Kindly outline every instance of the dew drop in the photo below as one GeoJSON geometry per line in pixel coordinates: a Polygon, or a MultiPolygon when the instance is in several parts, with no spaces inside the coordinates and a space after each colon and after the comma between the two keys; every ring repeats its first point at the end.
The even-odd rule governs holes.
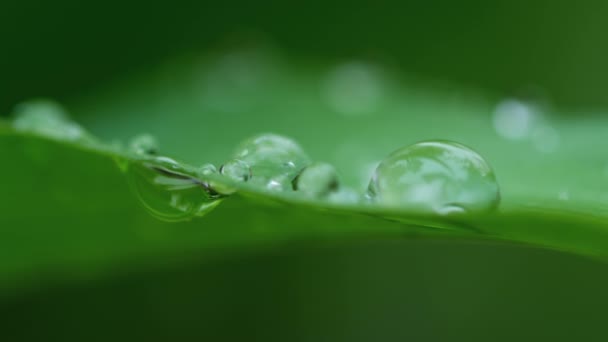
{"type": "Polygon", "coordinates": [[[248,164],[241,160],[237,159],[233,159],[220,166],[219,173],[229,178],[234,181],[239,182],[243,182],[248,181],[251,177],[251,170],[248,164]]]}
{"type": "Polygon", "coordinates": [[[198,168],[197,173],[199,176],[204,177],[209,175],[214,174],[218,172],[216,167],[215,166],[215,165],[208,163],[209,164],[205,164],[198,168]]]}
{"type": "Polygon", "coordinates": [[[498,185],[493,171],[489,165],[479,154],[467,147],[457,143],[445,141],[429,141],[416,144],[396,150],[379,164],[370,182],[367,195],[370,200],[387,207],[430,212],[447,215],[465,212],[474,213],[488,211],[497,207],[500,198],[498,185]]]}
{"type": "Polygon", "coordinates": [[[134,153],[140,155],[156,155],[159,151],[159,144],[156,138],[149,134],[141,134],[132,139],[129,145],[129,149],[134,153]]]}
{"type": "Polygon", "coordinates": [[[297,177],[294,181],[294,189],[303,194],[309,197],[327,197],[329,194],[338,190],[338,176],[334,167],[326,163],[318,162],[312,164],[304,169],[297,177]]]}
{"type": "Polygon", "coordinates": [[[261,134],[248,139],[241,143],[234,154],[234,158],[248,166],[249,183],[262,188],[273,191],[282,191],[287,189],[291,189],[291,183],[304,167],[306,167],[310,162],[308,157],[300,146],[294,141],[286,137],[274,134],[261,134]]]}
{"type": "Polygon", "coordinates": [[[18,131],[36,133],[54,139],[74,141],[87,137],[86,133],[82,127],[70,120],[68,114],[62,106],[52,100],[40,99],[27,101],[17,105],[14,110],[13,128],[18,131]]]}
{"type": "Polygon", "coordinates": [[[196,216],[203,216],[219,204],[221,197],[209,189],[208,185],[193,177],[181,172],[181,168],[177,162],[167,157],[158,157],[154,159],[132,162],[129,166],[126,173],[130,186],[146,209],[154,216],[165,221],[173,222],[189,220],[196,216]]]}

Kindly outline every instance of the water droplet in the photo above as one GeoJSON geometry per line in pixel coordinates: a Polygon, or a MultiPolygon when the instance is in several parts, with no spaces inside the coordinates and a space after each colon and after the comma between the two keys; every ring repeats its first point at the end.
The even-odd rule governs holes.
{"type": "Polygon", "coordinates": [[[156,138],[149,134],[141,134],[132,139],[129,145],[130,150],[134,153],[140,155],[153,155],[159,153],[159,146],[158,142],[156,138]]]}
{"type": "Polygon", "coordinates": [[[54,101],[42,99],[32,100],[20,104],[15,107],[13,115],[14,115],[13,126],[16,130],[24,132],[31,132],[55,139],[75,141],[87,137],[86,133],[81,126],[70,120],[66,112],[63,107],[54,101]]]}
{"type": "Polygon", "coordinates": [[[205,164],[198,168],[197,173],[198,175],[202,177],[207,176],[211,174],[214,174],[218,172],[216,167],[215,166],[215,165],[208,163],[209,164],[205,164]]]}
{"type": "Polygon", "coordinates": [[[464,212],[482,212],[496,208],[500,199],[498,185],[493,171],[487,162],[476,152],[460,144],[446,141],[427,141],[399,149],[390,155],[380,163],[373,176],[368,189],[368,196],[372,201],[388,207],[424,211],[429,211],[441,214],[450,214],[464,212]]]}
{"type": "Polygon", "coordinates": [[[331,108],[338,113],[348,116],[358,116],[372,113],[377,110],[383,98],[385,91],[384,80],[378,67],[362,62],[351,62],[339,66],[330,72],[325,83],[324,94],[331,108]]]}
{"type": "Polygon", "coordinates": [[[246,140],[240,144],[235,153],[234,158],[248,165],[250,178],[249,183],[272,191],[290,189],[292,180],[300,173],[300,171],[310,163],[309,159],[302,149],[296,142],[289,138],[274,134],[261,134],[246,140]]]}
{"type": "Polygon", "coordinates": [[[507,139],[514,140],[522,140],[528,137],[532,130],[537,114],[536,109],[532,106],[519,100],[513,99],[507,99],[500,102],[496,107],[494,111],[493,122],[496,132],[501,136],[507,139]]]}
{"type": "Polygon", "coordinates": [[[297,177],[294,181],[294,189],[303,194],[310,197],[324,197],[338,190],[338,176],[334,167],[330,164],[318,162],[320,163],[314,163],[304,169],[297,177]]]}
{"type": "Polygon", "coordinates": [[[209,189],[208,185],[193,177],[181,172],[182,169],[176,161],[166,157],[158,157],[150,160],[132,162],[127,169],[127,177],[131,187],[146,209],[154,216],[162,220],[171,222],[188,220],[196,216],[203,216],[219,204],[221,196],[209,189]]]}
{"type": "Polygon", "coordinates": [[[233,159],[220,166],[219,173],[226,176],[232,180],[238,182],[243,182],[248,181],[251,177],[251,170],[248,164],[241,160],[237,159],[233,159]]]}

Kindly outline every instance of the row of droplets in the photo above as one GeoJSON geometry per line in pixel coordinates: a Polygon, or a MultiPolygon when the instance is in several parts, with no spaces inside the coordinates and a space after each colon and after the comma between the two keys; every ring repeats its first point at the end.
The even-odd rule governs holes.
{"type": "MultiPolygon", "coordinates": [[[[379,163],[372,176],[366,191],[360,192],[342,185],[337,171],[332,165],[322,162],[313,162],[299,145],[292,139],[274,134],[261,134],[243,141],[237,148],[233,156],[218,168],[210,164],[195,168],[161,155],[157,141],[152,135],[141,135],[133,139],[129,145],[128,157],[118,158],[120,167],[126,174],[130,185],[147,210],[158,218],[168,221],[181,221],[204,215],[214,208],[225,198],[243,186],[265,192],[292,194],[296,196],[341,204],[369,204],[397,210],[416,212],[430,212],[442,215],[485,212],[496,208],[500,200],[499,187],[492,169],[482,156],[471,149],[458,143],[446,141],[427,141],[398,149],[379,163]]],[[[49,101],[32,101],[24,104],[17,108],[13,124],[16,130],[28,131],[63,140],[92,142],[97,146],[102,146],[81,127],[69,119],[61,107],[49,101]]]]}
{"type": "Polygon", "coordinates": [[[130,183],[146,208],[157,217],[170,221],[179,221],[206,214],[224,199],[243,185],[263,192],[288,193],[298,196],[341,204],[376,204],[386,208],[416,212],[430,212],[442,215],[485,212],[497,208],[500,198],[498,184],[490,165],[477,153],[462,144],[446,141],[429,141],[419,143],[396,150],[378,165],[366,191],[361,194],[350,188],[341,185],[337,171],[332,165],[322,162],[313,162],[296,142],[286,137],[274,134],[260,134],[242,142],[232,157],[218,168],[210,164],[189,170],[172,159],[156,155],[159,147],[151,136],[145,135],[135,138],[130,145],[130,150],[142,158],[128,166],[127,173],[130,183]]]}

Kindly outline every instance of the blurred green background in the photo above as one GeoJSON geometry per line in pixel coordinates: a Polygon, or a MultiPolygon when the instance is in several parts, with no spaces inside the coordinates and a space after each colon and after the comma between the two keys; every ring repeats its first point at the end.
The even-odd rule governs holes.
{"type": "MultiPolygon", "coordinates": [[[[288,245],[231,257],[168,265],[151,270],[121,270],[90,280],[46,280],[41,288],[0,295],[4,334],[11,340],[88,340],[131,339],[185,340],[196,337],[212,340],[312,341],[443,340],[606,340],[603,315],[608,303],[608,269],[604,263],[560,253],[511,245],[477,244],[464,241],[379,241],[355,244],[348,243],[325,246],[312,243],[288,245]]],[[[391,77],[438,80],[482,90],[497,97],[514,94],[531,84],[545,90],[556,107],[587,114],[582,108],[605,108],[608,104],[608,39],[608,2],[478,1],[375,2],[313,1],[303,3],[273,2],[126,2],[30,1],[4,1],[0,6],[0,113],[7,116],[16,103],[34,97],[46,96],[67,103],[76,119],[91,125],[91,129],[105,138],[124,138],[136,132],[137,126],[122,127],[127,114],[138,106],[119,108],[120,100],[108,105],[103,102],[129,90],[124,81],[161,69],[164,62],[186,59],[253,42],[280,51],[280,58],[296,65],[322,65],[354,59],[375,60],[398,71],[391,77]],[[116,110],[116,123],[94,118],[116,110]],[[99,93],[100,109],[92,108],[99,93]]],[[[206,151],[186,150],[180,156],[198,162],[210,157],[214,162],[233,147],[209,145],[206,151]]],[[[169,76],[150,78],[163,86],[145,84],[157,92],[172,87],[172,68],[169,76]]],[[[161,127],[172,114],[167,112],[164,120],[156,117],[145,129],[168,135],[161,127]]],[[[217,221],[235,215],[231,206],[220,206],[214,214],[217,221]]],[[[325,146],[311,145],[316,136],[298,139],[323,158],[325,146]]],[[[287,118],[276,127],[292,127],[297,136],[298,126],[287,118]]],[[[169,151],[178,151],[180,143],[165,140],[169,151]]],[[[205,128],[209,134],[224,135],[220,127],[205,128]]],[[[478,134],[477,147],[490,149],[478,134]]],[[[316,123],[302,123],[303,129],[311,129],[316,123]]],[[[133,96],[145,100],[149,92],[133,96]]],[[[446,131],[457,118],[444,124],[446,131]]],[[[236,137],[247,130],[236,128],[236,137]]],[[[140,116],[159,114],[144,111],[140,116]]],[[[189,130],[184,136],[197,136],[189,130]]]]}
{"type": "Polygon", "coordinates": [[[189,51],[202,51],[226,42],[231,36],[250,32],[267,36],[293,58],[349,58],[353,56],[381,56],[411,72],[430,77],[451,80],[508,93],[530,84],[545,87],[559,104],[592,106],[607,105],[608,73],[605,67],[608,45],[606,38],[608,5],[605,1],[585,1],[575,5],[569,1],[477,1],[350,1],[311,1],[303,3],[231,1],[219,3],[202,1],[148,2],[99,1],[84,3],[72,0],[46,1],[4,1],[0,6],[0,73],[2,77],[0,111],[5,113],[15,102],[34,96],[49,96],[63,100],[90,92],[103,84],[155,64],[171,56],[189,51]]]}

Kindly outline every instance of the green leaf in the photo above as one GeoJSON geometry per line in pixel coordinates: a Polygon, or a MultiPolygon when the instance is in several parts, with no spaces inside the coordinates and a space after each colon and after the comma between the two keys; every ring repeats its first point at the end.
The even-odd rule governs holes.
{"type": "MultiPolygon", "coordinates": [[[[153,276],[137,274],[127,276],[129,285],[149,280],[165,284],[164,276],[178,273],[171,298],[177,298],[190,272],[198,277],[195,284],[206,284],[213,275],[225,277],[231,264],[224,271],[197,270],[208,262],[277,249],[300,251],[323,244],[340,251],[346,245],[364,245],[380,241],[449,240],[452,246],[475,240],[493,248],[497,242],[508,242],[569,252],[604,260],[608,257],[608,161],[601,147],[605,140],[606,116],[588,114],[584,119],[549,109],[545,114],[546,125],[557,132],[559,140],[555,150],[547,152],[533,140],[512,141],[499,136],[492,125],[492,113],[499,98],[473,90],[451,88],[414,80],[404,84],[394,70],[370,69],[379,94],[365,113],[354,112],[327,93],[337,69],[320,65],[285,65],[266,55],[255,55],[226,62],[225,57],[180,61],[97,94],[68,103],[80,123],[103,141],[125,141],[145,131],[159,138],[162,153],[192,166],[226,161],[240,141],[260,132],[274,132],[295,138],[315,161],[325,161],[335,166],[343,183],[363,193],[375,164],[397,148],[423,140],[440,138],[462,142],[480,152],[495,169],[503,199],[496,213],[468,216],[456,221],[413,212],[404,212],[351,204],[342,205],[270,193],[244,185],[205,216],[181,223],[166,223],[153,218],[138,201],[117,161],[139,162],[136,157],[91,141],[71,142],[16,131],[0,121],[0,154],[4,161],[0,173],[3,195],[0,199],[0,294],[5,297],[55,285],[68,292],[51,296],[50,303],[63,303],[71,287],[120,276],[121,272],[151,272],[153,276]],[[225,63],[242,67],[235,76],[225,63]]],[[[122,283],[98,290],[113,299],[122,283]]],[[[141,301],[120,297],[134,312],[141,301]]],[[[231,305],[252,295],[237,295],[231,305]]],[[[184,296],[198,292],[194,288],[184,290],[184,296]]],[[[221,291],[210,285],[203,291],[221,291]]],[[[318,257],[310,265],[324,263],[318,257]]],[[[237,266],[242,271],[251,265],[237,266]]]]}
{"type": "MultiPolygon", "coordinates": [[[[476,149],[495,167],[503,200],[497,213],[469,218],[461,226],[472,228],[453,231],[415,227],[435,219],[416,213],[401,213],[360,206],[338,206],[273,195],[245,187],[240,194],[221,203],[219,212],[184,224],[168,225],[148,217],[128,189],[125,178],[113,161],[124,156],[114,152],[88,148],[84,145],[57,142],[16,134],[4,128],[1,142],[4,156],[13,166],[2,171],[3,179],[12,180],[5,186],[12,195],[4,206],[9,209],[2,219],[10,226],[27,226],[37,230],[54,216],[65,231],[51,233],[65,236],[58,242],[80,247],[73,253],[69,247],[47,260],[34,260],[41,245],[29,243],[22,256],[6,263],[7,269],[19,268],[13,262],[33,267],[47,263],[57,266],[69,266],[73,259],[100,249],[108,260],[130,252],[135,256],[188,245],[199,251],[210,245],[250,244],[331,236],[420,234],[424,235],[449,234],[479,239],[509,240],[605,258],[607,254],[608,183],[604,174],[606,162],[602,150],[594,147],[602,143],[601,126],[606,119],[598,116],[578,121],[557,112],[547,112],[546,124],[559,133],[559,147],[551,153],[540,153],[530,141],[508,141],[495,134],[491,116],[494,103],[472,91],[443,88],[431,91],[428,84],[417,82],[416,86],[400,84],[389,71],[373,65],[352,64],[373,77],[369,81],[380,93],[368,113],[351,113],[327,93],[336,71],[322,66],[287,66],[276,62],[274,57],[255,51],[205,61],[179,61],[178,67],[169,67],[96,96],[92,105],[85,101],[72,105],[86,127],[106,140],[123,139],[146,130],[158,136],[165,154],[195,164],[226,161],[239,141],[258,132],[271,131],[295,137],[315,160],[326,160],[336,166],[344,183],[361,191],[367,186],[371,166],[398,147],[429,138],[443,138],[462,142],[476,149]],[[242,215],[253,213],[261,217],[248,219],[240,229],[226,231],[223,226],[239,225],[220,214],[230,208],[242,215]],[[348,227],[335,228],[334,216],[350,219],[348,227]],[[97,248],[71,240],[80,237],[95,243],[97,248]],[[241,68],[239,75],[225,65],[230,62],[241,68]],[[76,234],[72,230],[87,225],[86,233],[76,234]],[[79,223],[72,225],[62,223],[64,216],[79,223]],[[199,237],[177,234],[183,228],[199,237]],[[147,233],[158,236],[158,241],[147,241],[147,233]],[[92,220],[95,215],[103,216],[104,221],[92,220]],[[274,211],[264,216],[265,210],[274,211]]],[[[42,242],[51,237],[39,233],[42,242]]],[[[8,245],[22,245],[18,240],[8,245]]]]}

